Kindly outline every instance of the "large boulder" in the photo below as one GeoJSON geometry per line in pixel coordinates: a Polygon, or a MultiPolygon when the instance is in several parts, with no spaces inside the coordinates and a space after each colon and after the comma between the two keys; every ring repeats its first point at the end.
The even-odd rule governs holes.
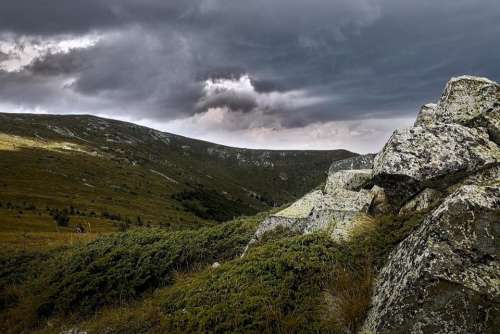
{"type": "Polygon", "coordinates": [[[484,187],[468,185],[462,187],[450,196],[426,219],[422,225],[393,251],[378,277],[370,310],[364,328],[367,333],[455,333],[496,333],[500,326],[500,274],[499,251],[500,225],[500,189],[496,187],[484,187]]]}
{"type": "Polygon", "coordinates": [[[259,226],[254,236],[254,242],[258,240],[266,233],[280,227],[288,229],[299,233],[303,233],[305,229],[312,211],[315,206],[323,200],[323,194],[321,190],[316,190],[305,195],[288,207],[266,218],[259,226]]]}
{"type": "Polygon", "coordinates": [[[465,125],[471,120],[476,118],[487,111],[493,109],[500,101],[500,87],[497,83],[486,78],[467,76],[461,76],[452,79],[448,82],[442,95],[437,105],[435,113],[436,121],[446,123],[456,123],[465,125]]]}
{"type": "Polygon", "coordinates": [[[469,76],[461,76],[452,79],[448,82],[440,99],[437,104],[428,104],[422,107],[415,123],[416,126],[429,125],[441,123],[451,124],[452,123],[464,125],[470,127],[483,127],[488,131],[491,140],[500,145],[500,85],[495,82],[485,78],[469,76]]]}
{"type": "Polygon", "coordinates": [[[436,124],[438,125],[420,126],[396,130],[374,161],[373,182],[384,189],[391,202],[397,207],[425,188],[443,189],[460,179],[476,172],[499,164],[500,158],[500,150],[497,144],[490,141],[487,134],[480,129],[469,128],[458,124],[436,124]]]}
{"type": "Polygon", "coordinates": [[[296,233],[305,234],[320,230],[327,230],[331,232],[333,238],[340,239],[347,238],[351,229],[352,222],[358,214],[367,213],[370,207],[375,194],[368,190],[362,188],[370,183],[372,174],[371,167],[373,163],[374,154],[367,154],[335,162],[331,165],[324,191],[318,190],[309,193],[286,208],[266,218],[259,226],[253,238],[245,250],[254,243],[262,239],[263,235],[280,227],[296,233]]]}

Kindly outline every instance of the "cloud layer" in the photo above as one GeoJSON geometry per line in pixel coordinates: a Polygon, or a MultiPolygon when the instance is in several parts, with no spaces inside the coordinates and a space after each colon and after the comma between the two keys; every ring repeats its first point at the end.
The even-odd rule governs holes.
{"type": "Polygon", "coordinates": [[[334,148],[338,145],[363,151],[375,150],[395,126],[410,122],[420,105],[437,98],[449,77],[466,73],[500,79],[500,3],[496,0],[463,0],[423,1],[397,0],[259,0],[250,1],[216,0],[167,1],[161,0],[89,0],[81,3],[56,0],[48,2],[19,0],[0,2],[0,111],[42,111],[54,113],[90,113],[155,124],[171,131],[230,144],[279,148],[334,148]],[[307,135],[312,131],[321,135],[307,135]]]}

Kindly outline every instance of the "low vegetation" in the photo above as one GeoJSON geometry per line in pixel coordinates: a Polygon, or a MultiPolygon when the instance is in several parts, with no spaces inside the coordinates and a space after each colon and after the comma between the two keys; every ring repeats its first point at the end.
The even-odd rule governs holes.
{"type": "Polygon", "coordinates": [[[406,236],[421,222],[422,217],[381,216],[361,220],[350,243],[338,243],[322,232],[301,237],[288,233],[277,233],[252,247],[243,259],[239,256],[262,217],[242,219],[195,231],[171,232],[141,229],[102,237],[84,246],[77,246],[51,257],[35,274],[17,280],[11,304],[0,315],[7,326],[5,331],[14,333],[37,327],[42,334],[75,327],[85,329],[92,333],[219,332],[267,332],[271,333],[314,332],[344,333],[358,329],[368,308],[374,276],[392,248],[406,236]],[[216,260],[223,265],[215,269],[209,265],[216,260]]]}

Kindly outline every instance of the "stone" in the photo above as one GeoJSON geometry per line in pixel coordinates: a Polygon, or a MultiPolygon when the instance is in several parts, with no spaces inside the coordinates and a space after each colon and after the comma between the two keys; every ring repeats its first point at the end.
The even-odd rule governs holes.
{"type": "Polygon", "coordinates": [[[221,266],[219,262],[214,262],[211,266],[212,269],[216,269],[220,267],[221,266]]]}
{"type": "Polygon", "coordinates": [[[414,124],[414,126],[427,125],[431,125],[436,122],[435,119],[435,113],[437,106],[437,104],[433,103],[429,103],[423,106],[422,106],[420,111],[414,124]]]}
{"type": "Polygon", "coordinates": [[[339,189],[344,189],[357,191],[365,185],[371,180],[372,174],[372,169],[359,169],[357,170],[348,170],[338,171],[334,173],[329,174],[326,183],[325,189],[325,193],[332,194],[339,189]]]}
{"type": "Polygon", "coordinates": [[[467,76],[454,77],[448,82],[440,99],[437,105],[435,112],[436,121],[443,123],[454,123],[466,125],[472,120],[489,110],[493,110],[500,102],[500,87],[497,83],[486,78],[467,76]]]}
{"type": "Polygon", "coordinates": [[[477,128],[481,127],[486,129],[492,141],[500,146],[500,85],[495,82],[485,78],[469,76],[461,76],[452,79],[448,82],[440,99],[437,104],[427,104],[423,106],[415,122],[414,126],[424,126],[442,123],[447,124],[458,124],[470,127],[477,128]]]}
{"type": "Polygon", "coordinates": [[[372,203],[368,211],[371,214],[385,214],[394,211],[389,201],[384,189],[374,184],[370,191],[373,195],[372,203]]]}
{"type": "Polygon", "coordinates": [[[387,262],[378,275],[372,301],[372,306],[365,322],[363,332],[376,333],[413,333],[417,334],[436,333],[464,334],[475,333],[493,333],[499,328],[500,284],[499,242],[500,234],[500,188],[465,185],[452,194],[426,218],[422,225],[392,251],[387,262]]]}
{"type": "Polygon", "coordinates": [[[367,169],[371,169],[373,165],[373,161],[375,157],[375,154],[364,154],[366,155],[361,155],[354,157],[340,160],[333,162],[330,167],[328,173],[330,175],[336,172],[344,170],[367,169]]]}
{"type": "Polygon", "coordinates": [[[424,211],[428,209],[433,205],[441,198],[442,194],[440,191],[430,188],[426,188],[409,201],[400,209],[399,214],[401,215],[405,215],[413,213],[420,212],[424,211]]]}
{"type": "Polygon", "coordinates": [[[345,240],[349,238],[352,222],[357,215],[367,213],[373,199],[373,195],[369,190],[354,191],[343,189],[337,189],[335,193],[325,195],[321,201],[313,209],[305,227],[304,233],[311,233],[320,230],[328,230],[334,240],[345,240]]]}
{"type": "Polygon", "coordinates": [[[285,209],[273,215],[277,217],[292,218],[307,218],[310,214],[313,208],[317,203],[321,201],[323,194],[321,190],[317,190],[309,193],[305,195],[301,198],[285,209]]]}
{"type": "Polygon", "coordinates": [[[478,171],[498,165],[500,158],[500,148],[494,143],[490,141],[487,134],[479,129],[475,129],[456,124],[440,124],[429,126],[418,126],[410,128],[396,130],[374,161],[373,175],[373,183],[385,189],[387,195],[391,203],[396,207],[400,206],[423,189],[430,188],[441,190],[463,178],[478,171]]]}

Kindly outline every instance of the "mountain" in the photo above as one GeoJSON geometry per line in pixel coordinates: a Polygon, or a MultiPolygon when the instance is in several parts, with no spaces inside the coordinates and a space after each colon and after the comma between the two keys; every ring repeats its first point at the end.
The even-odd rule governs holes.
{"type": "Polygon", "coordinates": [[[3,220],[16,220],[15,230],[38,228],[53,231],[54,225],[51,216],[66,215],[71,216],[70,225],[83,224],[95,230],[106,230],[112,223],[163,225],[174,227],[185,227],[215,221],[224,221],[243,214],[250,215],[291,201],[320,184],[332,161],[355,156],[354,153],[343,150],[321,151],[279,151],[233,148],[166,133],[129,123],[85,115],[67,116],[20,114],[0,114],[0,202],[3,220]],[[28,226],[38,220],[41,226],[28,226]]]}

